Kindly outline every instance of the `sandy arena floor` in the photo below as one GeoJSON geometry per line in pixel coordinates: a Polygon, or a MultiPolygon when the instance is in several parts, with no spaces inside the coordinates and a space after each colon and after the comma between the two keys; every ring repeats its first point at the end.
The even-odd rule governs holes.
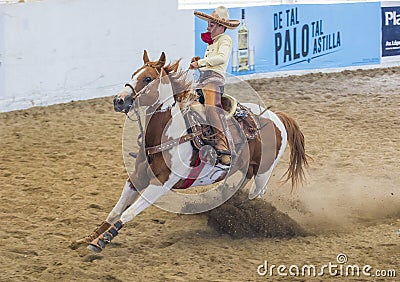
{"type": "Polygon", "coordinates": [[[279,186],[279,180],[288,165],[288,150],[275,171],[264,199],[293,218],[312,235],[287,239],[270,238],[260,239],[249,238],[235,239],[218,233],[208,226],[206,215],[179,215],[151,207],[124,228],[119,236],[100,254],[92,254],[84,247],[74,248],[71,242],[89,233],[104,219],[118,199],[126,178],[121,149],[121,140],[124,116],[113,111],[110,97],[5,113],[0,113],[0,215],[2,227],[0,231],[0,281],[262,281],[350,281],[399,281],[400,274],[400,68],[348,71],[337,73],[320,73],[279,78],[252,80],[251,84],[273,111],[285,111],[298,122],[306,138],[306,148],[314,160],[308,171],[308,183],[291,193],[289,184],[279,186]],[[375,276],[376,270],[396,270],[397,278],[329,276],[327,271],[323,277],[283,277],[278,275],[275,267],[273,275],[258,276],[256,268],[267,259],[269,265],[302,266],[310,263],[318,268],[327,263],[337,264],[337,255],[341,253],[348,256],[347,264],[372,267],[370,274],[375,276]]]}

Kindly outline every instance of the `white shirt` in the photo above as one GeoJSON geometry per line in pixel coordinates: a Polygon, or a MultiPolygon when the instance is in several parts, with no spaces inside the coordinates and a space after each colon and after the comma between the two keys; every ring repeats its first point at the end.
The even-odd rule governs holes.
{"type": "Polygon", "coordinates": [[[213,39],[213,44],[209,45],[206,50],[203,59],[198,60],[198,65],[201,70],[211,70],[215,71],[219,73],[225,77],[227,67],[232,49],[232,40],[229,35],[225,34],[220,34],[213,39]]]}

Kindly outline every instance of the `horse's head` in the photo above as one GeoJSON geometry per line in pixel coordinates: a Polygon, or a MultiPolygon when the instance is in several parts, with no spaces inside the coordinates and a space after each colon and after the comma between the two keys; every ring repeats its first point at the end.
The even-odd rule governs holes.
{"type": "Polygon", "coordinates": [[[147,87],[151,82],[166,74],[163,69],[166,61],[166,57],[163,51],[158,61],[150,61],[146,50],[144,50],[143,59],[144,65],[133,73],[132,77],[130,82],[126,83],[124,87],[121,92],[114,96],[113,102],[115,111],[127,113],[130,109],[135,100],[140,99],[140,104],[145,106],[151,105],[155,103],[159,97],[155,93],[154,91],[147,91],[147,87]]]}

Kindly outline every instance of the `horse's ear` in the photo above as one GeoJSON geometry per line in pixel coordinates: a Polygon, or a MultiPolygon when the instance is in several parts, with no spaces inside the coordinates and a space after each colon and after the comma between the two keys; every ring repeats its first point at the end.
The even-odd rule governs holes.
{"type": "Polygon", "coordinates": [[[146,50],[144,50],[143,59],[143,60],[145,64],[149,62],[150,61],[146,50]]]}
{"type": "Polygon", "coordinates": [[[166,56],[164,52],[163,51],[158,61],[158,65],[162,67],[163,66],[165,65],[166,60],[166,56]]]}

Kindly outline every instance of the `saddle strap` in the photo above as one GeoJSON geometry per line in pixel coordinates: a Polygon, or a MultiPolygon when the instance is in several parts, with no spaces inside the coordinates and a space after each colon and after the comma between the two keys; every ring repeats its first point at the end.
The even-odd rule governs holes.
{"type": "Polygon", "coordinates": [[[252,140],[256,138],[259,133],[260,127],[258,120],[255,118],[253,113],[246,107],[238,103],[238,107],[234,116],[236,120],[237,120],[245,134],[248,140],[252,140]]]}
{"type": "Polygon", "coordinates": [[[187,134],[178,138],[162,143],[159,145],[154,146],[150,147],[146,147],[146,151],[148,155],[156,154],[157,153],[162,152],[180,144],[190,141],[199,136],[202,135],[202,131],[195,131],[197,132],[187,134]]]}

